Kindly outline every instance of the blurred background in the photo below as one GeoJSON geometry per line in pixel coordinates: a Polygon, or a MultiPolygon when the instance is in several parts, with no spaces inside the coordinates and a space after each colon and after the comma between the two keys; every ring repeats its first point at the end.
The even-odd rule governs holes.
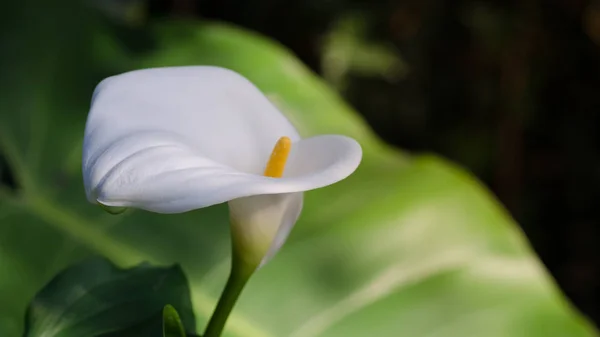
{"type": "MultiPolygon", "coordinates": [[[[600,68],[600,1],[566,0],[437,0],[390,0],[386,1],[332,0],[197,0],[144,1],[140,0],[90,0],[111,27],[120,32],[129,49],[143,48],[142,32],[147,18],[178,17],[195,20],[222,20],[262,33],[283,44],[334,87],[365,119],[378,134],[389,143],[413,152],[434,152],[451,159],[477,175],[498,197],[520,224],[541,258],[565,292],[580,309],[599,325],[600,317],[600,214],[596,208],[600,195],[600,68]]],[[[10,186],[13,179],[9,171],[0,171],[3,184],[10,186]]]]}
{"type": "Polygon", "coordinates": [[[332,0],[275,1],[271,0],[172,0],[149,2],[149,13],[153,16],[179,16],[222,20],[246,27],[271,37],[289,48],[305,63],[331,83],[364,117],[374,130],[388,142],[409,151],[438,153],[457,162],[477,175],[497,196],[521,225],[536,251],[566,293],[579,308],[600,324],[600,213],[597,208],[600,195],[600,1],[566,0],[428,0],[390,0],[386,1],[332,0]]]}

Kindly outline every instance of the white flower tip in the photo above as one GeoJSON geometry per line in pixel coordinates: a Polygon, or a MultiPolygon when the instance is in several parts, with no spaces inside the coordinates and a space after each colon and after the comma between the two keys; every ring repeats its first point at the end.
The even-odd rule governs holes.
{"type": "Polygon", "coordinates": [[[293,147],[285,177],[293,179],[302,177],[301,184],[311,184],[310,188],[300,189],[303,191],[324,187],[338,182],[350,176],[358,167],[362,159],[362,149],[358,142],[350,137],[338,135],[322,135],[301,140],[293,147]]]}

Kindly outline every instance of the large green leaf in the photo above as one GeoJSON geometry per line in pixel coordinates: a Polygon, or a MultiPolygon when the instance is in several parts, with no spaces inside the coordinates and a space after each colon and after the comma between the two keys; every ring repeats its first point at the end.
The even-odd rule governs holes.
{"type": "Polygon", "coordinates": [[[22,22],[22,31],[10,26],[14,48],[9,56],[3,55],[0,100],[0,150],[17,180],[19,189],[2,188],[0,215],[0,336],[19,336],[26,306],[36,291],[59,270],[84,255],[99,253],[125,267],[145,260],[158,263],[180,263],[190,280],[199,332],[204,326],[225,281],[229,260],[227,212],[225,205],[178,215],[160,215],[134,210],[115,217],[86,202],[83,192],[79,160],[84,121],[94,83],[105,75],[140,67],[191,64],[214,64],[234,69],[252,80],[287,114],[303,134],[338,133],[354,136],[364,147],[364,160],[357,173],[335,186],[307,193],[304,211],[289,240],[280,253],[251,280],[227,325],[225,336],[249,337],[372,336],[451,337],[455,336],[576,337],[596,336],[595,329],[569,305],[539,262],[516,225],[485,189],[463,170],[433,155],[410,156],[384,145],[348,105],[284,49],[259,36],[219,24],[161,22],[148,31],[153,49],[136,56],[119,47],[124,43],[93,24],[95,20],[84,12],[63,13],[51,5],[41,5],[20,11],[17,22],[22,22]],[[27,14],[42,11],[41,21],[79,22],[70,29],[59,30],[33,24],[38,17],[27,14]],[[41,52],[25,39],[40,38],[51,52],[41,52]],[[41,62],[52,54],[54,62],[41,62]]]}
{"type": "Polygon", "coordinates": [[[145,263],[130,269],[119,269],[107,260],[100,258],[92,258],[71,267],[60,273],[39,292],[28,308],[24,337],[70,337],[91,336],[114,337],[185,337],[183,324],[174,306],[179,309],[190,332],[195,331],[195,321],[191,305],[189,288],[184,274],[179,266],[163,267],[153,267],[145,263]]]}

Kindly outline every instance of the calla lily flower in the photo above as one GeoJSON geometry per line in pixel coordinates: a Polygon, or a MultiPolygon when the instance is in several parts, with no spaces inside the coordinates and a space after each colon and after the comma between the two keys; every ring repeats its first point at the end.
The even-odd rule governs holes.
{"type": "Polygon", "coordinates": [[[245,262],[255,268],[265,263],[280,249],[300,215],[304,192],[332,184],[349,176],[359,165],[362,154],[359,144],[353,139],[338,135],[325,135],[302,139],[294,127],[251,82],[231,70],[206,66],[190,66],[139,70],[107,78],[98,85],[94,93],[86,126],[83,151],[83,171],[86,193],[89,201],[109,207],[137,208],[160,213],[178,213],[229,202],[233,246],[245,262]]]}

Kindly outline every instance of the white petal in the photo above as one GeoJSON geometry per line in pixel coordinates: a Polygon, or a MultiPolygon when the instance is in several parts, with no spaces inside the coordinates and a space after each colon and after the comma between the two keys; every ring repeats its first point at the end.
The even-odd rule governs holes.
{"type": "Polygon", "coordinates": [[[289,195],[291,200],[288,203],[280,223],[277,233],[272,241],[269,249],[263,258],[259,267],[261,267],[271,260],[284,244],[292,230],[300,215],[303,205],[303,197],[302,193],[292,193],[284,195],[289,195]]]}
{"type": "Polygon", "coordinates": [[[194,66],[138,70],[109,78],[100,83],[95,90],[85,132],[83,164],[86,188],[89,192],[99,183],[98,178],[104,176],[114,165],[133,153],[132,149],[142,151],[146,147],[179,144],[183,144],[187,151],[200,154],[209,160],[226,165],[239,171],[260,174],[274,144],[281,136],[287,136],[294,140],[300,139],[298,133],[289,122],[252,83],[233,71],[218,67],[194,66]],[[94,167],[96,161],[102,161],[104,166],[94,167]],[[105,151],[111,151],[111,158],[99,158],[106,157],[105,151]],[[118,144],[126,138],[127,146],[118,144]],[[152,139],[157,133],[160,139],[152,139]]]}
{"type": "MultiPolygon", "coordinates": [[[[134,207],[162,213],[177,213],[208,206],[239,198],[257,195],[289,193],[307,191],[332,184],[345,178],[353,172],[360,163],[362,152],[357,142],[345,136],[326,135],[300,140],[293,143],[283,178],[271,178],[255,174],[241,172],[205,157],[198,151],[174,137],[162,136],[158,134],[147,134],[143,137],[157,139],[144,148],[144,142],[135,142],[136,135],[117,142],[89,165],[88,175],[99,182],[91,191],[92,198],[108,206],[134,207]],[[95,172],[98,166],[100,173],[95,172]],[[111,168],[104,174],[107,168],[111,168]]],[[[264,154],[259,155],[264,158],[268,157],[270,149],[264,154]]]]}
{"type": "Polygon", "coordinates": [[[244,259],[247,265],[259,267],[268,262],[282,246],[287,238],[298,218],[302,209],[303,193],[285,193],[270,195],[259,195],[231,200],[229,204],[234,248],[242,253],[238,258],[244,259]]]}
{"type": "Polygon", "coordinates": [[[264,265],[283,245],[299,216],[302,206],[302,192],[332,184],[347,177],[356,169],[363,153],[357,142],[344,136],[327,135],[301,140],[296,130],[278,110],[247,80],[232,71],[213,67],[180,67],[143,70],[112,77],[102,82],[95,91],[85,133],[83,160],[84,183],[89,200],[110,206],[133,207],[164,213],[177,213],[229,201],[234,240],[244,247],[245,258],[254,257],[254,265],[264,265]],[[288,136],[293,142],[283,178],[265,178],[262,174],[275,142],[282,136],[288,136]]]}

